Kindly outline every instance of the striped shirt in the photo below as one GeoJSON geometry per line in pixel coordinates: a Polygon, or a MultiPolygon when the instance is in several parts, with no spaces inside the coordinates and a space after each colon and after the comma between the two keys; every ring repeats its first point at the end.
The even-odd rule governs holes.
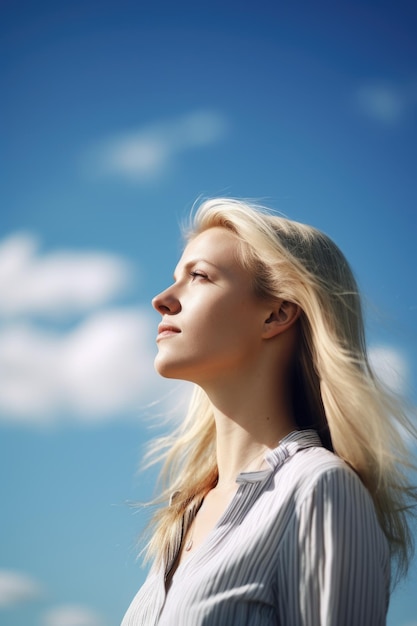
{"type": "Polygon", "coordinates": [[[318,435],[312,430],[293,432],[282,440],[277,448],[266,454],[267,469],[240,474],[237,479],[240,487],[223,515],[206,539],[176,570],[168,594],[165,588],[165,577],[174,559],[159,569],[154,567],[126,613],[121,626],[379,626],[385,624],[389,597],[390,565],[388,544],[378,522],[371,497],[355,473],[338,457],[322,447],[318,435]]]}

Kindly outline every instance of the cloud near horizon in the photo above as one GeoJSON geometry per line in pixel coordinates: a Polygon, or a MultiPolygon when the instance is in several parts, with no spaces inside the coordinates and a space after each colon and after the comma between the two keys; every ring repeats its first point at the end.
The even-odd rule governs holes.
{"type": "MultiPolygon", "coordinates": [[[[14,570],[0,569],[0,611],[8,611],[16,609],[27,603],[42,599],[46,592],[37,580],[26,574],[14,570]]],[[[96,612],[85,606],[68,604],[69,605],[59,605],[46,610],[42,614],[40,620],[41,626],[107,626],[107,622],[96,612]]]]}
{"type": "Polygon", "coordinates": [[[41,596],[42,592],[41,585],[31,577],[26,574],[12,570],[2,569],[0,572],[0,609],[6,609],[15,607],[27,602],[35,600],[41,596]]]}
{"type": "Polygon", "coordinates": [[[224,116],[208,109],[191,113],[180,117],[146,126],[140,129],[114,135],[96,145],[85,158],[84,163],[87,172],[96,176],[117,176],[132,182],[141,183],[155,180],[172,168],[179,157],[188,151],[204,147],[217,142],[225,136],[228,126],[224,116]]]}
{"type": "Polygon", "coordinates": [[[41,621],[41,626],[104,626],[104,621],[97,613],[86,607],[78,605],[61,605],[50,609],[46,612],[44,614],[41,621]]]}

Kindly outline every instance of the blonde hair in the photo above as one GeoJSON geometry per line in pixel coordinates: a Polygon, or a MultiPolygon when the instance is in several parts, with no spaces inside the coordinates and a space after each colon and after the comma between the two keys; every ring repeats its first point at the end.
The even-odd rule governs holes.
{"type": "MultiPolygon", "coordinates": [[[[254,288],[259,297],[279,298],[296,303],[301,308],[299,343],[293,377],[293,394],[294,410],[299,428],[315,428],[320,434],[323,444],[347,462],[356,472],[371,494],[381,526],[389,542],[392,558],[396,562],[398,576],[406,573],[413,548],[409,520],[411,506],[417,502],[417,494],[406,476],[411,465],[408,450],[400,433],[399,425],[415,436],[415,431],[400,400],[387,390],[372,372],[367,357],[361,304],[356,281],[344,256],[331,239],[317,229],[270,213],[264,208],[232,199],[219,198],[205,201],[196,212],[188,240],[211,227],[220,226],[232,231],[239,238],[241,261],[254,281],[254,288]]],[[[216,483],[218,477],[215,444],[215,424],[210,402],[204,391],[196,386],[186,418],[172,435],[159,439],[151,445],[150,454],[153,462],[164,460],[162,471],[163,491],[156,503],[172,502],[157,511],[152,520],[153,535],[148,545],[147,556],[161,561],[164,555],[169,558],[178,547],[178,538],[193,509],[216,483]]]]}

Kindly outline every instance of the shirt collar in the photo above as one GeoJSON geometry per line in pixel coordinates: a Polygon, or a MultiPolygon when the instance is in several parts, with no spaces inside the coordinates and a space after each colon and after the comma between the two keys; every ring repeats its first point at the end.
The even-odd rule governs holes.
{"type": "Polygon", "coordinates": [[[269,468],[251,472],[243,472],[239,474],[236,480],[237,483],[252,483],[265,481],[271,474],[276,472],[284,463],[290,457],[300,450],[311,447],[322,447],[321,441],[316,431],[311,429],[306,430],[293,431],[281,440],[276,448],[267,452],[264,458],[269,468]]]}

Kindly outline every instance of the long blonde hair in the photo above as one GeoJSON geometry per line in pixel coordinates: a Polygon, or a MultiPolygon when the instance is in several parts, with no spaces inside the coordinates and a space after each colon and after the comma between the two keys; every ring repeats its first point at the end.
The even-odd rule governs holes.
{"type": "MultiPolygon", "coordinates": [[[[259,297],[280,298],[298,304],[301,310],[299,343],[293,377],[293,396],[294,410],[299,428],[315,428],[320,434],[323,444],[347,462],[356,472],[372,496],[381,526],[389,542],[399,575],[406,573],[413,547],[409,519],[417,500],[417,495],[407,476],[411,463],[399,426],[415,436],[415,431],[400,400],[387,390],[373,373],[367,358],[361,303],[356,282],[346,259],[330,238],[316,229],[270,213],[264,208],[233,199],[219,198],[205,201],[195,213],[188,240],[211,227],[219,226],[231,230],[239,238],[241,262],[253,278],[254,288],[259,297]]],[[[147,556],[159,561],[173,554],[184,524],[193,509],[216,483],[218,475],[216,458],[214,417],[209,399],[201,388],[195,387],[186,418],[172,435],[157,440],[151,446],[149,454],[153,462],[164,461],[161,474],[163,485],[162,495],[154,502],[166,504],[156,512],[152,520],[153,535],[148,545],[147,556]]]]}

